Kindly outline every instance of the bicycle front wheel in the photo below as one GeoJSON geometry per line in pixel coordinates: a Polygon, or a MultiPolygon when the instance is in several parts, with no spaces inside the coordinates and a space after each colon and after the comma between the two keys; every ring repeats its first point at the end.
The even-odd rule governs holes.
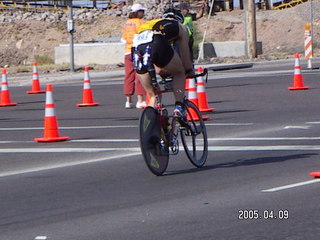
{"type": "Polygon", "coordinates": [[[199,110],[195,104],[189,101],[186,101],[185,104],[187,111],[187,119],[186,123],[182,125],[180,129],[182,142],[187,156],[191,163],[198,168],[202,167],[205,163],[207,159],[208,153],[208,143],[207,136],[206,127],[199,110]]]}
{"type": "Polygon", "coordinates": [[[166,170],[168,165],[169,157],[169,148],[167,142],[165,138],[165,134],[161,126],[160,115],[157,110],[152,107],[148,107],[143,110],[140,120],[140,147],[146,164],[150,171],[154,174],[158,176],[162,175],[166,170]]]}

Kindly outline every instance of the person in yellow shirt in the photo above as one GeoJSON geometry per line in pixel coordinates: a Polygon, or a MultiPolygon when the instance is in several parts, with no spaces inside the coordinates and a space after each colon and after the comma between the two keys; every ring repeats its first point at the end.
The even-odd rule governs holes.
{"type": "Polygon", "coordinates": [[[129,18],[126,22],[123,28],[122,41],[125,42],[125,58],[124,56],[125,73],[124,86],[123,91],[126,98],[125,108],[133,108],[132,97],[136,92],[137,98],[136,108],[143,108],[147,106],[144,100],[143,102],[143,97],[146,93],[142,85],[141,84],[139,79],[133,66],[131,49],[132,47],[132,43],[134,36],[137,32],[140,26],[144,23],[142,19],[144,16],[145,8],[143,8],[141,4],[133,4],[131,8],[131,12],[129,14],[129,18]]]}

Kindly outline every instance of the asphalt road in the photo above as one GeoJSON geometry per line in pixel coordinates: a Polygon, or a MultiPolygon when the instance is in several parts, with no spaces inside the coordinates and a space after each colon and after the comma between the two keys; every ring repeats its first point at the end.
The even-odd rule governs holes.
{"type": "MultiPolygon", "coordinates": [[[[320,149],[320,133],[319,105],[320,95],[320,70],[302,70],[304,84],[311,88],[303,91],[289,91],[288,87],[293,86],[293,62],[258,64],[251,68],[222,71],[211,71],[206,88],[209,106],[217,109],[212,113],[205,114],[211,118],[206,122],[209,140],[209,155],[205,167],[197,170],[189,163],[183,151],[171,159],[166,174],[158,178],[149,172],[142,159],[138,141],[138,124],[140,109],[125,110],[121,78],[90,79],[95,101],[100,103],[98,107],[80,108],[75,105],[81,102],[82,82],[72,81],[62,84],[54,83],[53,94],[59,125],[60,136],[70,136],[71,140],[66,142],[46,143],[35,142],[34,138],[43,137],[43,126],[45,95],[28,95],[29,86],[14,86],[10,88],[12,102],[18,102],[17,106],[0,108],[0,240],[48,239],[59,240],[123,239],[219,239],[319,239],[320,232],[318,212],[320,181],[308,175],[313,171],[320,171],[319,153],[320,149]]],[[[173,102],[171,95],[166,95],[168,104],[173,102]]]]}

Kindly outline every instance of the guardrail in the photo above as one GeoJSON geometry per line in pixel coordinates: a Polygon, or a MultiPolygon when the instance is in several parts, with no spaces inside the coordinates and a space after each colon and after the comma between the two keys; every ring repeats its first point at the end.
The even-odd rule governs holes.
{"type": "Polygon", "coordinates": [[[276,6],[273,7],[273,9],[278,10],[289,8],[295,7],[295,6],[303,3],[309,1],[307,0],[292,0],[290,1],[284,1],[280,4],[276,6]]]}
{"type": "MultiPolygon", "coordinates": [[[[67,5],[55,4],[34,3],[22,2],[16,3],[18,2],[8,1],[0,1],[0,9],[13,9],[28,10],[47,11],[67,11],[67,5]]],[[[84,9],[95,9],[94,7],[82,6],[73,6],[73,8],[84,9]]],[[[106,8],[98,8],[101,9],[108,9],[106,8]]]]}

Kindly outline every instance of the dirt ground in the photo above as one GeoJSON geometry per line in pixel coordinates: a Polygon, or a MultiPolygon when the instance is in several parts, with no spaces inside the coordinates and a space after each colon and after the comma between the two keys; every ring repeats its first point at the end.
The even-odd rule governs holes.
{"type": "MultiPolygon", "coordinates": [[[[66,23],[62,22],[50,23],[46,21],[17,21],[14,23],[0,23],[0,66],[4,67],[22,65],[29,65],[39,57],[48,61],[53,61],[54,57],[54,47],[60,44],[68,43],[68,35],[66,32],[66,23]]],[[[304,26],[310,20],[308,2],[290,9],[261,11],[263,10],[257,10],[256,14],[257,24],[257,40],[262,42],[263,48],[263,54],[256,60],[265,59],[278,59],[292,57],[297,52],[304,54],[304,26]]],[[[244,16],[243,10],[235,10],[228,12],[219,12],[209,18],[206,15],[195,23],[197,31],[197,40],[201,42],[205,31],[206,37],[205,41],[235,41],[244,40],[245,35],[244,16]]],[[[95,40],[101,37],[121,37],[122,27],[127,18],[119,17],[104,16],[91,22],[75,23],[75,27],[76,31],[74,35],[75,43],[80,43],[86,41],[95,40]]],[[[320,52],[317,45],[320,40],[320,20],[316,17],[313,22],[314,24],[313,34],[314,46],[314,56],[318,56],[320,52]]],[[[315,9],[319,7],[319,3],[315,1],[314,4],[315,9]]],[[[245,59],[234,59],[230,61],[245,61],[245,59]]],[[[212,62],[217,61],[217,59],[211,59],[212,62]]]]}

